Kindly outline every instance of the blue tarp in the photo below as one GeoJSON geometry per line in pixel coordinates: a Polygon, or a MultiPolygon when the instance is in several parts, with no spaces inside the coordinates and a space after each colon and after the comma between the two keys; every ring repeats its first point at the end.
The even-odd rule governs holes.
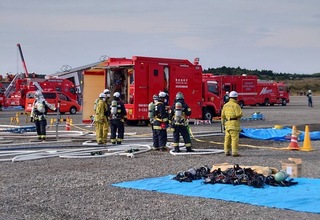
{"type": "MultiPolygon", "coordinates": [[[[282,128],[284,129],[264,128],[257,129],[255,128],[242,128],[242,132],[239,134],[243,137],[246,137],[254,139],[271,140],[280,141],[284,141],[289,140],[290,142],[290,137],[292,133],[292,129],[287,127],[282,128]]],[[[310,140],[320,140],[320,134],[319,130],[314,132],[309,132],[310,138],[310,140]]],[[[301,132],[298,138],[298,141],[303,141],[304,139],[305,132],[299,131],[301,132]]]]}
{"type": "Polygon", "coordinates": [[[150,178],[127,182],[117,183],[112,185],[119,187],[153,191],[164,193],[206,198],[223,200],[228,201],[246,203],[253,205],[284,209],[288,209],[296,211],[316,213],[320,213],[320,179],[299,178],[295,178],[294,181],[299,183],[297,185],[293,185],[289,187],[276,187],[267,185],[263,188],[255,188],[245,185],[240,185],[234,186],[230,184],[203,184],[203,180],[195,180],[192,182],[180,182],[171,179],[175,175],[162,176],[164,177],[150,178]]]}

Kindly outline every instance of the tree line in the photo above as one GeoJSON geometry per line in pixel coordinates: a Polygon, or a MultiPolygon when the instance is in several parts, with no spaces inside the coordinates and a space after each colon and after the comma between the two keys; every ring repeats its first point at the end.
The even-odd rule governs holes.
{"type": "Polygon", "coordinates": [[[276,73],[271,70],[251,70],[245,69],[238,67],[237,68],[231,67],[221,66],[223,67],[215,68],[209,68],[204,70],[204,73],[211,73],[215,75],[244,75],[242,74],[250,75],[254,75],[258,77],[259,79],[263,80],[267,80],[282,81],[299,79],[306,78],[320,78],[320,73],[310,74],[299,74],[293,73],[295,74],[287,73],[276,73]]]}
{"type": "Polygon", "coordinates": [[[231,67],[227,67],[223,66],[218,68],[209,68],[202,71],[205,73],[210,73],[216,75],[256,75],[259,79],[264,80],[282,81],[286,83],[289,87],[292,94],[305,94],[307,90],[312,90],[312,92],[320,94],[320,73],[308,74],[276,73],[271,70],[251,70],[245,69],[238,67],[237,68],[231,67]]]}

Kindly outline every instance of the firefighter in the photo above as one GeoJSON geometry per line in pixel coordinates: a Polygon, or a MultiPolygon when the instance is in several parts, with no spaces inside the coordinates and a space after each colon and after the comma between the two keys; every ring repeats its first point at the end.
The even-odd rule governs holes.
{"type": "Polygon", "coordinates": [[[31,114],[31,122],[34,122],[35,124],[38,137],[38,140],[45,140],[46,138],[46,130],[47,122],[46,117],[48,109],[50,109],[54,111],[57,111],[57,108],[54,106],[48,103],[44,98],[41,92],[39,90],[35,92],[35,100],[33,103],[31,114]]]}
{"type": "Polygon", "coordinates": [[[175,102],[171,107],[169,114],[170,121],[171,127],[173,131],[173,140],[174,152],[180,152],[179,145],[180,134],[182,136],[185,144],[186,150],[188,152],[193,152],[192,147],[191,140],[188,128],[188,121],[187,116],[191,116],[191,108],[187,105],[189,104],[185,103],[183,94],[179,91],[176,95],[175,102]]]}
{"type": "Polygon", "coordinates": [[[154,115],[153,132],[153,146],[154,150],[158,150],[165,151],[167,150],[166,146],[167,142],[167,133],[168,121],[168,113],[166,107],[164,103],[166,97],[166,93],[164,92],[160,92],[158,96],[158,100],[155,105],[154,115]]]}
{"type": "Polygon", "coordinates": [[[121,144],[124,137],[124,132],[125,128],[124,126],[126,118],[127,113],[123,102],[120,99],[120,93],[116,91],[113,95],[113,99],[111,103],[110,116],[110,121],[111,135],[110,139],[112,144],[121,144]],[[117,135],[118,132],[118,137],[117,135]]]}
{"type": "Polygon", "coordinates": [[[154,94],[153,97],[153,101],[149,103],[148,108],[148,114],[150,125],[152,130],[153,140],[153,147],[156,148],[156,146],[159,146],[157,137],[155,131],[153,127],[155,119],[155,106],[157,105],[159,98],[160,97],[156,94],[154,94]]]}
{"type": "Polygon", "coordinates": [[[109,89],[105,89],[103,92],[106,96],[106,103],[110,105],[111,103],[111,93],[109,89]]]}
{"type": "Polygon", "coordinates": [[[313,107],[312,98],[312,91],[310,90],[309,89],[306,95],[308,98],[308,105],[309,107],[313,107]]]}
{"type": "Polygon", "coordinates": [[[238,95],[236,91],[231,91],[229,95],[230,99],[223,107],[222,113],[221,116],[221,122],[225,129],[225,133],[224,150],[226,156],[230,156],[231,155],[235,157],[240,156],[238,153],[239,134],[241,130],[240,125],[240,120],[242,116],[242,110],[238,103],[237,102],[238,95]]]}
{"type": "Polygon", "coordinates": [[[110,90],[108,89],[106,89],[102,92],[106,95],[106,99],[105,101],[107,105],[107,109],[105,113],[105,114],[107,121],[104,125],[103,130],[103,139],[106,140],[107,140],[108,135],[109,131],[110,123],[110,111],[111,99],[110,90]]]}
{"type": "Polygon", "coordinates": [[[107,125],[105,124],[109,123],[107,121],[106,112],[108,111],[108,107],[106,101],[106,96],[104,93],[100,93],[99,98],[99,100],[96,106],[94,120],[95,124],[96,136],[96,140],[98,144],[106,144],[107,140],[107,139],[104,135],[104,129],[107,125]]]}
{"type": "Polygon", "coordinates": [[[223,98],[224,104],[228,102],[229,100],[229,93],[227,90],[223,98]]]}

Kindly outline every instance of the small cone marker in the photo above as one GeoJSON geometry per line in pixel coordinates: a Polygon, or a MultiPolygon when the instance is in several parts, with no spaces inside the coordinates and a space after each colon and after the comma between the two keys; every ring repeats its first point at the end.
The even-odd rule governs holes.
{"type": "Polygon", "coordinates": [[[298,136],[300,133],[296,128],[296,126],[293,126],[292,129],[291,141],[287,149],[290,150],[300,150],[299,146],[298,145],[298,136]]]}
{"type": "Polygon", "coordinates": [[[303,147],[299,150],[304,151],[312,151],[314,150],[311,145],[309,130],[309,126],[307,125],[306,124],[305,131],[304,140],[303,147]]]}
{"type": "Polygon", "coordinates": [[[71,127],[70,126],[70,121],[69,116],[66,120],[66,125],[65,129],[66,131],[70,131],[71,127]]]}

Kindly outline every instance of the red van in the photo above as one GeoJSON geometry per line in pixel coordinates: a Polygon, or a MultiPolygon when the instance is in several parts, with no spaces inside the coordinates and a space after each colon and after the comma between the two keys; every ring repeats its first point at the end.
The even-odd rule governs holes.
{"type": "MultiPolygon", "coordinates": [[[[60,100],[60,112],[61,114],[65,114],[66,112],[70,112],[70,114],[75,114],[80,111],[81,107],[76,100],[72,99],[68,96],[65,94],[61,92],[51,91],[42,91],[42,93],[46,101],[56,107],[58,107],[58,103],[60,100]]],[[[31,91],[27,93],[26,97],[25,110],[26,112],[30,112],[32,111],[32,107],[34,100],[35,91],[31,91]]]]}

